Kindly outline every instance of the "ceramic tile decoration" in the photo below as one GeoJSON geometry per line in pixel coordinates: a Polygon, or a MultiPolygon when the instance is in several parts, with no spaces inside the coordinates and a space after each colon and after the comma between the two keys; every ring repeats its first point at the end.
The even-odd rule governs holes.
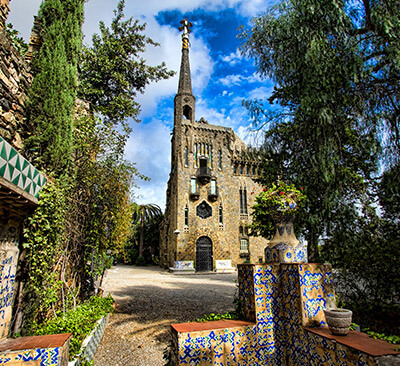
{"type": "Polygon", "coordinates": [[[0,365],[14,366],[15,365],[22,365],[26,363],[30,365],[45,366],[58,366],[64,364],[61,362],[65,361],[65,356],[62,347],[57,347],[55,348],[43,348],[5,353],[0,353],[0,365]]]}
{"type": "Polygon", "coordinates": [[[14,290],[15,278],[19,249],[11,243],[0,240],[0,340],[6,338],[8,334],[12,315],[12,309],[14,290]]]}
{"type": "MultiPolygon", "coordinates": [[[[328,302],[332,302],[335,297],[331,265],[302,263],[270,263],[268,264],[244,264],[238,266],[239,298],[243,306],[243,313],[246,320],[255,323],[238,328],[214,329],[197,332],[178,333],[175,342],[175,352],[180,356],[176,358],[176,365],[219,365],[248,365],[254,366],[261,365],[278,366],[282,365],[305,366],[337,365],[344,366],[378,365],[378,356],[373,356],[354,346],[342,344],[336,339],[331,339],[308,329],[321,329],[320,334],[326,326],[323,310],[328,302]]],[[[390,352],[400,363],[400,352],[390,351],[390,352]]]]}
{"type": "Polygon", "coordinates": [[[7,141],[0,137],[0,177],[1,177],[33,196],[37,198],[39,192],[46,183],[46,179],[43,174],[38,171],[32,164],[14,149],[7,141]]]}

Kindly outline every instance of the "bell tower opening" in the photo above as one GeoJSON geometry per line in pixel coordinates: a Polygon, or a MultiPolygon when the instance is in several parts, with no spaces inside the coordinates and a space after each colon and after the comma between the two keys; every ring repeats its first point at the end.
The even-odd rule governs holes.
{"type": "Polygon", "coordinates": [[[192,119],[192,109],[189,105],[185,105],[183,108],[183,118],[191,121],[192,119]]]}

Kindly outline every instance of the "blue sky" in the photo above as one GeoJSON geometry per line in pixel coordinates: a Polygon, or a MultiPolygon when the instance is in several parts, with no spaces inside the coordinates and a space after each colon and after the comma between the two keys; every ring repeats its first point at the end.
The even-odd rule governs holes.
{"type": "MultiPolygon", "coordinates": [[[[178,30],[180,20],[186,18],[194,24],[190,38],[191,43],[190,56],[193,92],[196,98],[196,121],[203,117],[210,123],[230,127],[247,142],[251,142],[247,132],[251,122],[248,112],[241,105],[243,99],[268,98],[273,90],[273,83],[268,80],[261,80],[255,72],[252,60],[244,58],[239,51],[240,40],[237,38],[239,26],[249,27],[252,18],[271,6],[273,0],[154,0],[138,1],[126,0],[125,14],[147,23],[146,34],[161,44],[161,47],[150,47],[144,56],[148,63],[154,65],[164,61],[171,70],[179,71],[181,52],[181,37],[178,30]]],[[[150,182],[137,181],[140,189],[134,189],[135,201],[139,203],[155,203],[164,209],[165,205],[165,193],[170,167],[170,141],[173,124],[173,99],[177,90],[178,74],[173,78],[148,86],[145,93],[137,98],[142,105],[141,124],[132,123],[133,131],[126,148],[126,159],[135,162],[139,171],[151,178],[150,182]]],[[[84,42],[90,43],[91,35],[98,31],[98,22],[102,20],[109,24],[119,0],[89,0],[85,5],[84,42]]],[[[33,18],[39,7],[41,0],[11,0],[9,21],[28,41],[33,18]]]]}

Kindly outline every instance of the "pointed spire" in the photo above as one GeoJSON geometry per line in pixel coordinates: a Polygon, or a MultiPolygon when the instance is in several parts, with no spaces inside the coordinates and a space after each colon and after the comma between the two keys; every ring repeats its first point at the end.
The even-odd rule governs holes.
{"type": "Polygon", "coordinates": [[[182,19],[180,23],[183,25],[179,27],[179,31],[183,31],[182,38],[182,53],[180,73],[179,80],[178,91],[178,95],[182,94],[186,94],[192,95],[191,76],[190,72],[189,53],[189,33],[191,32],[190,28],[194,25],[186,19],[182,19]]]}

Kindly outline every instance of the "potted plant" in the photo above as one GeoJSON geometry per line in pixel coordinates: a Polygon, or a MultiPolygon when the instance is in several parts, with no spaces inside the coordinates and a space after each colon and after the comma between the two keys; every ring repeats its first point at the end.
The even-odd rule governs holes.
{"type": "Polygon", "coordinates": [[[352,311],[347,309],[339,308],[331,308],[329,309],[324,309],[325,316],[330,332],[334,335],[347,335],[349,331],[352,320],[352,311]]]}
{"type": "Polygon", "coordinates": [[[302,186],[299,190],[293,185],[281,181],[276,185],[274,183],[270,189],[264,188],[262,192],[255,198],[256,203],[253,207],[253,223],[252,228],[263,236],[267,237],[274,233],[273,237],[266,249],[266,261],[295,262],[302,262],[306,261],[306,254],[305,247],[299,243],[294,233],[293,226],[293,220],[299,209],[306,198],[302,186]],[[276,250],[271,252],[270,249],[276,250]]]}

